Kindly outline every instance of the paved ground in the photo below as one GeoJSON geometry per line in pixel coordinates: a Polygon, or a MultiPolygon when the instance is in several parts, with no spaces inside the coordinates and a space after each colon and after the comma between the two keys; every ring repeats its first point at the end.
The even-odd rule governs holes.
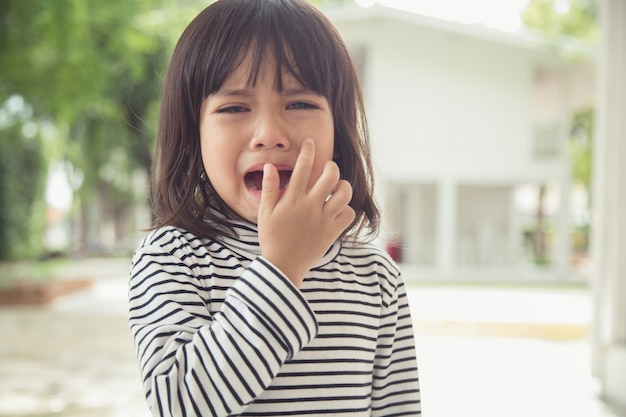
{"type": "Polygon", "coordinates": [[[48,307],[0,308],[0,417],[53,417],[150,417],[144,402],[132,342],[126,321],[126,279],[129,261],[120,260],[111,262],[93,261],[78,264],[68,269],[69,277],[83,277],[86,271],[97,280],[91,288],[58,299],[48,307]]]}
{"type": "Polygon", "coordinates": [[[597,398],[598,387],[590,371],[590,346],[587,335],[591,311],[590,299],[583,290],[518,290],[466,288],[425,288],[415,287],[409,292],[413,316],[416,321],[416,339],[421,371],[424,415],[428,417],[468,416],[479,417],[619,417],[624,415],[610,409],[597,398]]]}
{"type": "MultiPolygon", "coordinates": [[[[619,417],[595,397],[596,387],[589,370],[589,347],[585,334],[590,315],[590,301],[583,291],[545,291],[422,287],[416,286],[409,290],[413,314],[416,324],[416,337],[421,373],[424,416],[429,417],[522,417],[619,417]]],[[[126,320],[126,280],[129,260],[106,261],[92,260],[68,268],[68,276],[81,276],[87,271],[96,280],[92,288],[59,299],[47,307],[0,309],[0,417],[148,417],[126,320]]]]}

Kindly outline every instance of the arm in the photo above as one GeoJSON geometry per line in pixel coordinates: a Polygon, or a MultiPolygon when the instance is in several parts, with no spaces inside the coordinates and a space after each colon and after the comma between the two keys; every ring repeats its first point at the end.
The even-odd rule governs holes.
{"type": "Polygon", "coordinates": [[[391,289],[391,297],[383,297],[384,301],[382,317],[375,363],[372,398],[372,416],[382,416],[393,415],[414,416],[421,415],[421,408],[420,391],[412,322],[405,288],[400,276],[397,276],[397,287],[391,289]]]}
{"type": "Polygon", "coordinates": [[[268,262],[261,258],[254,261],[228,291],[221,310],[217,312],[210,312],[207,307],[206,292],[189,268],[179,259],[157,246],[144,246],[135,254],[132,266],[129,297],[130,305],[130,325],[137,349],[147,400],[154,416],[225,416],[239,413],[266,388],[277,374],[282,364],[311,340],[317,331],[315,316],[297,289],[268,262]]]}

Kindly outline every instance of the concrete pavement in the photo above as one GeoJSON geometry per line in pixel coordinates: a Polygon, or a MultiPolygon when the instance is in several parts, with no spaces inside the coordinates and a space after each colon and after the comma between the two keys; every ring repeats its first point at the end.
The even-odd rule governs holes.
{"type": "Polygon", "coordinates": [[[70,417],[150,417],[144,401],[132,343],[126,317],[126,285],[129,261],[125,259],[79,261],[63,269],[66,279],[89,277],[94,279],[94,285],[89,288],[57,299],[49,305],[37,307],[0,308],[0,417],[40,417],[47,416],[70,417]]]}
{"type": "Polygon", "coordinates": [[[587,336],[591,313],[591,299],[584,290],[421,287],[410,287],[409,296],[415,323],[416,343],[421,374],[424,415],[430,417],[462,416],[467,417],[562,417],[624,417],[624,413],[610,408],[598,398],[599,387],[591,374],[590,344],[587,336]]]}
{"type": "MultiPolygon", "coordinates": [[[[591,312],[590,299],[583,290],[518,290],[499,288],[478,288],[409,286],[409,296],[416,328],[416,340],[422,385],[423,412],[426,417],[514,417],[518,416],[549,417],[616,417],[620,416],[596,398],[597,387],[590,373],[589,345],[585,336],[591,312]]],[[[36,416],[83,417],[149,417],[143,397],[134,352],[126,319],[126,294],[129,259],[100,260],[96,259],[77,262],[68,267],[65,276],[69,278],[88,275],[94,279],[93,287],[58,299],[48,306],[0,309],[0,417],[36,416]]]]}

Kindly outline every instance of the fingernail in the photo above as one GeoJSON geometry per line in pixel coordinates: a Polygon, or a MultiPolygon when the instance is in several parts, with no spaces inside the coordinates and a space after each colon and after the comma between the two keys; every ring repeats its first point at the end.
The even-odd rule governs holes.
{"type": "Polygon", "coordinates": [[[305,142],[313,144],[314,142],[312,138],[308,137],[304,139],[304,143],[305,142]]]}

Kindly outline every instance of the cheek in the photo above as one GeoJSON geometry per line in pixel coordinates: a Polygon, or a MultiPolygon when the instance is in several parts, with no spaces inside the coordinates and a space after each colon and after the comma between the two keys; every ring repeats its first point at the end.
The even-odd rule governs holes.
{"type": "Polygon", "coordinates": [[[225,158],[223,151],[218,145],[210,141],[203,140],[201,144],[202,158],[203,165],[211,183],[215,184],[215,180],[218,179],[219,174],[223,169],[223,162],[225,158]]]}
{"type": "Polygon", "coordinates": [[[320,142],[316,142],[316,156],[312,172],[311,181],[316,180],[320,177],[327,162],[334,160],[334,139],[331,131],[329,139],[327,136],[327,140],[320,142]]]}
{"type": "Polygon", "coordinates": [[[201,149],[202,161],[206,171],[208,171],[212,165],[211,155],[215,152],[214,151],[206,140],[202,139],[201,140],[201,149]]]}

